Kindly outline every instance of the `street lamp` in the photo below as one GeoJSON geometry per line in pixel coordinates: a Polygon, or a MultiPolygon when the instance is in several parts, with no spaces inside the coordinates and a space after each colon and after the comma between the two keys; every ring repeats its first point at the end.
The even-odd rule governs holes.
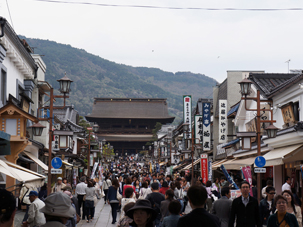
{"type": "Polygon", "coordinates": [[[98,124],[95,124],[92,126],[93,132],[97,133],[99,129],[99,128],[98,124]]]}
{"type": "MultiPolygon", "coordinates": [[[[241,100],[245,100],[245,109],[248,111],[256,111],[256,120],[257,148],[257,155],[260,156],[261,154],[261,123],[268,123],[272,124],[270,126],[266,128],[267,133],[269,138],[274,138],[278,129],[274,126],[272,125],[277,121],[273,120],[273,111],[270,109],[262,109],[262,112],[267,111],[271,112],[271,120],[261,120],[261,102],[266,102],[264,103],[272,102],[269,100],[261,100],[260,95],[260,90],[257,90],[257,97],[247,97],[251,92],[251,86],[252,82],[249,79],[245,78],[241,82],[237,82],[240,84],[241,91],[240,91],[242,95],[241,100]],[[247,108],[247,100],[251,100],[256,102],[257,104],[257,109],[251,109],[247,108]]],[[[258,197],[258,201],[260,201],[261,197],[261,177],[260,173],[257,173],[257,181],[258,197]]]]}
{"type": "Polygon", "coordinates": [[[70,86],[73,81],[69,79],[66,75],[65,73],[65,76],[62,78],[56,81],[60,82],[59,83],[60,87],[59,91],[62,93],[69,93],[71,91],[70,86]]]}
{"type": "Polygon", "coordinates": [[[46,128],[46,127],[42,125],[38,122],[38,123],[35,124],[29,127],[30,128],[32,128],[33,134],[33,135],[37,136],[41,136],[44,128],[46,128]]]}

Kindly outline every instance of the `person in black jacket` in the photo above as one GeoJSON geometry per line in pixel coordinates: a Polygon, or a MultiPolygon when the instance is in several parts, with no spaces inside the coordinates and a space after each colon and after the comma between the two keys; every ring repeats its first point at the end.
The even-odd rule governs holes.
{"type": "Polygon", "coordinates": [[[261,224],[266,225],[267,225],[268,217],[274,213],[276,209],[274,201],[275,192],[275,188],[273,187],[267,187],[266,190],[266,194],[267,194],[266,198],[262,199],[259,206],[260,214],[261,224]]]}
{"type": "Polygon", "coordinates": [[[243,195],[233,200],[230,218],[229,221],[229,227],[234,227],[234,223],[236,218],[236,227],[261,227],[261,223],[260,219],[258,201],[253,197],[249,195],[250,187],[249,183],[246,181],[242,181],[240,185],[240,189],[242,194],[243,195]]]}
{"type": "Polygon", "coordinates": [[[220,227],[220,222],[218,217],[209,213],[204,209],[204,205],[206,201],[207,197],[207,193],[206,189],[202,186],[198,185],[192,185],[188,190],[187,195],[192,211],[188,214],[181,217],[180,217],[178,222],[177,227],[186,227],[190,226],[197,227],[220,227]]]}

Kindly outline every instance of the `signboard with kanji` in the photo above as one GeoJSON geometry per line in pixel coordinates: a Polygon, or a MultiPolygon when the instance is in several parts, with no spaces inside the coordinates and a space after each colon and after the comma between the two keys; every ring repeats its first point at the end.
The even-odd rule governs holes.
{"type": "Polygon", "coordinates": [[[203,138],[203,131],[202,116],[200,115],[195,115],[195,144],[202,144],[203,138]]]}
{"type": "Polygon", "coordinates": [[[281,108],[283,119],[285,124],[292,122],[296,121],[295,120],[294,114],[293,112],[292,103],[291,103],[287,105],[286,105],[281,108]]]}
{"type": "Polygon", "coordinates": [[[189,125],[189,130],[188,135],[185,135],[184,133],[185,138],[191,138],[192,126],[191,121],[192,123],[191,115],[192,117],[191,112],[191,103],[192,97],[190,95],[186,95],[184,96],[183,97],[184,105],[183,109],[184,113],[183,112],[184,116],[184,123],[190,124],[189,125]]]}
{"type": "Polygon", "coordinates": [[[203,151],[210,151],[211,149],[211,135],[210,128],[211,118],[210,107],[211,105],[208,101],[207,103],[203,103],[203,123],[203,151]]]}
{"type": "Polygon", "coordinates": [[[208,161],[207,154],[201,154],[201,175],[203,183],[204,183],[205,185],[208,180],[208,161]]]}
{"type": "Polygon", "coordinates": [[[227,141],[227,129],[228,131],[227,124],[227,100],[219,100],[219,143],[226,143],[227,141]]]}

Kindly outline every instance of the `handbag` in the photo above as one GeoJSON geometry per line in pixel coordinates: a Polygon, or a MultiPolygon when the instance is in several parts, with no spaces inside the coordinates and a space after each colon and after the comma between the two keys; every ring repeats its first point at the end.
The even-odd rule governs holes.
{"type": "Polygon", "coordinates": [[[100,194],[101,198],[103,198],[105,197],[105,194],[103,190],[101,192],[101,196],[100,194]]]}
{"type": "Polygon", "coordinates": [[[122,195],[120,194],[118,190],[117,191],[117,196],[116,196],[118,201],[120,202],[122,198],[122,195]]]}

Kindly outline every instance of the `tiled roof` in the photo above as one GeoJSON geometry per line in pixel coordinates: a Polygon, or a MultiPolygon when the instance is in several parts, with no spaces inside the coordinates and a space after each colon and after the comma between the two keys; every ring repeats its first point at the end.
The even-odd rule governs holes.
{"type": "Polygon", "coordinates": [[[230,146],[239,142],[241,140],[238,138],[236,139],[231,141],[225,144],[223,144],[225,145],[221,147],[224,148],[230,146]]]}
{"type": "Polygon", "coordinates": [[[227,100],[227,79],[225,79],[219,86],[218,96],[217,100],[215,113],[215,117],[219,117],[219,100],[222,99],[227,100]]]}
{"type": "Polygon", "coordinates": [[[90,121],[94,121],[95,118],[106,118],[113,119],[111,118],[130,119],[167,119],[170,123],[175,119],[168,114],[168,108],[167,104],[166,99],[162,99],[134,98],[95,98],[93,109],[91,115],[85,117],[90,121]]]}
{"type": "Polygon", "coordinates": [[[240,104],[240,102],[239,102],[232,107],[231,108],[227,114],[228,119],[229,117],[233,117],[231,115],[235,114],[233,115],[237,115],[236,114],[240,104]]]}
{"type": "Polygon", "coordinates": [[[273,73],[250,73],[248,79],[250,79],[261,93],[263,96],[267,97],[271,96],[271,94],[279,88],[280,89],[284,87],[286,85],[284,85],[288,80],[292,79],[298,75],[296,74],[291,74],[273,73]]]}

